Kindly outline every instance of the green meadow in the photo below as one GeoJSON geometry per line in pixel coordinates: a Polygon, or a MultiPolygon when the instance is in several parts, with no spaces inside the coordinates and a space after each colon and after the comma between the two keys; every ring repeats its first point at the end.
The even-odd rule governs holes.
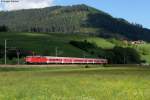
{"type": "MultiPolygon", "coordinates": [[[[90,53],[76,47],[72,46],[69,42],[72,40],[78,41],[82,41],[87,40],[87,41],[95,44],[99,47],[100,47],[104,49],[110,49],[116,46],[126,47],[127,45],[122,41],[114,39],[106,39],[99,37],[94,36],[90,36],[87,34],[74,34],[56,33],[26,33],[20,32],[22,33],[15,32],[17,33],[8,32],[6,33],[0,32],[0,37],[1,37],[0,41],[0,45],[3,45],[4,47],[4,40],[7,39],[7,47],[12,48],[20,48],[20,49],[32,51],[38,55],[55,56],[56,54],[56,47],[58,52],[57,51],[58,56],[77,57],[98,58],[97,57],[97,55],[93,55],[90,53]]],[[[150,44],[148,43],[146,43],[141,45],[135,46],[130,46],[128,47],[134,48],[138,51],[141,56],[142,60],[146,60],[149,64],[150,62],[150,44]]],[[[4,59],[0,60],[0,64],[1,63],[5,62],[2,60],[4,59]]]]}
{"type": "Polygon", "coordinates": [[[29,68],[23,68],[19,67],[15,68],[0,68],[0,100],[149,100],[150,98],[150,69],[146,67],[105,67],[95,66],[97,67],[89,66],[92,68],[84,68],[84,66],[80,65],[81,66],[67,67],[63,66],[59,67],[55,67],[33,68],[27,67],[29,68]]]}

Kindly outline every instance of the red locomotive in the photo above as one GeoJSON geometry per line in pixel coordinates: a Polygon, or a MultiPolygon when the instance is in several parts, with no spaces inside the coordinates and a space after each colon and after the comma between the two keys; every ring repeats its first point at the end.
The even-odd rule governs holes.
{"type": "Polygon", "coordinates": [[[29,64],[107,64],[108,63],[107,59],[100,59],[86,58],[81,58],[67,57],[58,57],[44,56],[28,56],[25,58],[25,62],[29,64]]]}

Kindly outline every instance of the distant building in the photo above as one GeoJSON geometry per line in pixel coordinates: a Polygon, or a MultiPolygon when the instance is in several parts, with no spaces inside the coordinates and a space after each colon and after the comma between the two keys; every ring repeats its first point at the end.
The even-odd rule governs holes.
{"type": "Polygon", "coordinates": [[[135,45],[145,44],[145,41],[141,40],[137,40],[139,41],[130,41],[130,44],[135,45]]]}
{"type": "Polygon", "coordinates": [[[141,40],[133,41],[129,41],[124,39],[123,42],[126,44],[136,45],[145,44],[145,41],[141,40]]]}

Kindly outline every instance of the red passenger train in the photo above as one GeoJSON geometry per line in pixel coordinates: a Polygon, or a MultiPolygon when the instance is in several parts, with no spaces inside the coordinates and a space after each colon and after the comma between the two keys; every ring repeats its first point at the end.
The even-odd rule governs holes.
{"type": "Polygon", "coordinates": [[[58,57],[44,56],[27,56],[25,59],[25,63],[30,64],[107,64],[108,63],[107,59],[100,59],[86,58],[81,58],[67,57],[58,57]]]}

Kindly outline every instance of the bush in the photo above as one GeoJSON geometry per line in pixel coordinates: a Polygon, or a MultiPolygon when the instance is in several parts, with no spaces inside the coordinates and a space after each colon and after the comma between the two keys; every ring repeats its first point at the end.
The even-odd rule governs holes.
{"type": "Polygon", "coordinates": [[[117,64],[137,64],[138,62],[138,65],[141,61],[140,58],[141,58],[139,54],[135,49],[131,48],[127,47],[129,48],[116,47],[114,48],[110,51],[109,51],[107,55],[107,59],[108,59],[110,63],[117,64]]]}

